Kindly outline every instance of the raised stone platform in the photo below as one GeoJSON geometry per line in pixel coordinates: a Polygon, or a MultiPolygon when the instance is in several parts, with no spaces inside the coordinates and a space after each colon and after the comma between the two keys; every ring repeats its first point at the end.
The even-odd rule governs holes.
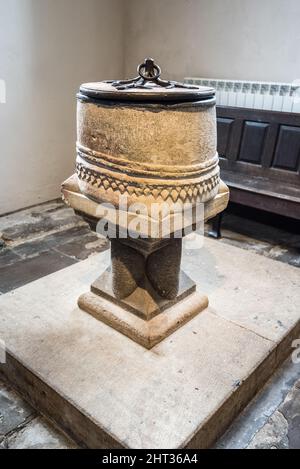
{"type": "Polygon", "coordinates": [[[43,278],[0,297],[0,336],[7,346],[7,363],[0,366],[3,372],[31,403],[82,444],[91,447],[169,448],[190,447],[196,448],[209,447],[263,384],[283,359],[290,353],[292,340],[300,335],[299,311],[300,281],[298,269],[228,245],[205,239],[204,247],[199,251],[184,252],[183,269],[210,298],[210,306],[149,351],[77,307],[77,299],[98,276],[102,265],[104,271],[106,252],[43,278]]]}

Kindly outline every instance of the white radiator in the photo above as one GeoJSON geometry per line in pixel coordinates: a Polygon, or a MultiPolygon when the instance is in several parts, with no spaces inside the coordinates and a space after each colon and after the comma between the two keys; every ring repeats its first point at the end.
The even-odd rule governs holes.
{"type": "Polygon", "coordinates": [[[300,113],[300,80],[290,83],[260,82],[249,81],[227,80],[204,78],[188,77],[184,79],[185,83],[194,84],[200,86],[210,86],[215,88],[217,105],[239,107],[254,109],[261,109],[286,112],[300,113]]]}

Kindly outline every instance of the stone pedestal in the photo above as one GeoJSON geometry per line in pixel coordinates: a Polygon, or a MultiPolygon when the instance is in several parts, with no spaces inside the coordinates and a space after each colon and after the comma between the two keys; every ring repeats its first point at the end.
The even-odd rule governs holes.
{"type": "MultiPolygon", "coordinates": [[[[150,348],[180,327],[209,305],[207,296],[196,291],[196,284],[180,269],[182,246],[182,233],[175,232],[176,219],[181,213],[171,213],[167,214],[169,231],[166,237],[162,237],[163,220],[159,217],[155,220],[148,217],[145,224],[145,218],[135,225],[140,231],[133,236],[121,237],[119,233],[123,227],[127,233],[128,217],[138,217],[136,213],[127,212],[120,216],[120,211],[110,207],[105,214],[105,220],[117,224],[115,232],[117,237],[111,239],[111,266],[97,279],[92,283],[90,291],[79,297],[78,304],[81,308],[145,347],[150,348]],[[153,229],[159,235],[155,238],[148,237],[150,224],[156,224],[153,229]],[[108,300],[104,309],[103,298],[108,300]],[[127,225],[122,227],[120,219],[127,225]]],[[[76,174],[63,183],[62,189],[64,201],[69,205],[89,223],[95,231],[100,217],[101,205],[80,193],[76,174]]],[[[217,195],[204,205],[203,218],[208,219],[225,208],[228,202],[228,188],[222,184],[217,195]]],[[[190,218],[185,219],[188,226],[197,224],[197,211],[195,206],[190,218]]]]}

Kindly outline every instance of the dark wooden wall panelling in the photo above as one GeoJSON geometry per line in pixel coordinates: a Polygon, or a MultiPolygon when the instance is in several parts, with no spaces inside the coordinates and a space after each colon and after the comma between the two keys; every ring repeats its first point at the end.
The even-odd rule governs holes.
{"type": "Polygon", "coordinates": [[[234,198],[240,197],[241,203],[247,203],[248,195],[242,194],[243,184],[247,190],[251,187],[252,197],[257,193],[266,196],[262,203],[256,198],[256,202],[262,209],[265,202],[267,210],[271,210],[273,202],[275,212],[281,213],[285,210],[289,201],[294,203],[292,216],[300,217],[300,205],[295,205],[300,198],[300,114],[217,106],[218,150],[220,158],[221,174],[223,170],[225,182],[236,187],[234,198]],[[266,198],[279,193],[278,200],[271,201],[266,198]],[[280,211],[277,207],[281,204],[284,208],[280,211]],[[264,185],[266,190],[264,195],[264,185]]]}
{"type": "MultiPolygon", "coordinates": [[[[224,107],[218,106],[217,110],[218,148],[221,168],[235,170],[245,173],[259,175],[261,170],[268,169],[268,177],[276,179],[284,177],[289,182],[299,184],[300,158],[300,114],[284,113],[269,111],[224,107]]],[[[264,170],[263,175],[267,174],[264,170]]]]}

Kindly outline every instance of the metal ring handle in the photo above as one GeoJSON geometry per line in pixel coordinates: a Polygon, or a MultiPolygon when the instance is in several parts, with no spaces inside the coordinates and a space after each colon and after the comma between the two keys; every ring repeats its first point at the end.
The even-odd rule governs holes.
{"type": "Polygon", "coordinates": [[[149,58],[146,58],[144,62],[137,67],[138,74],[139,72],[140,77],[147,81],[154,81],[158,79],[161,73],[161,69],[160,68],[157,64],[155,64],[153,59],[149,58]]]}
{"type": "Polygon", "coordinates": [[[110,80],[105,82],[109,83],[118,90],[141,89],[145,89],[149,90],[149,88],[156,89],[159,87],[164,88],[175,88],[194,89],[198,91],[199,87],[189,84],[181,83],[174,81],[164,80],[159,78],[161,74],[161,68],[156,64],[152,58],[146,58],[142,64],[138,65],[137,69],[138,73],[138,76],[134,78],[125,80],[110,80]],[[146,82],[152,82],[151,86],[146,82]]]}

